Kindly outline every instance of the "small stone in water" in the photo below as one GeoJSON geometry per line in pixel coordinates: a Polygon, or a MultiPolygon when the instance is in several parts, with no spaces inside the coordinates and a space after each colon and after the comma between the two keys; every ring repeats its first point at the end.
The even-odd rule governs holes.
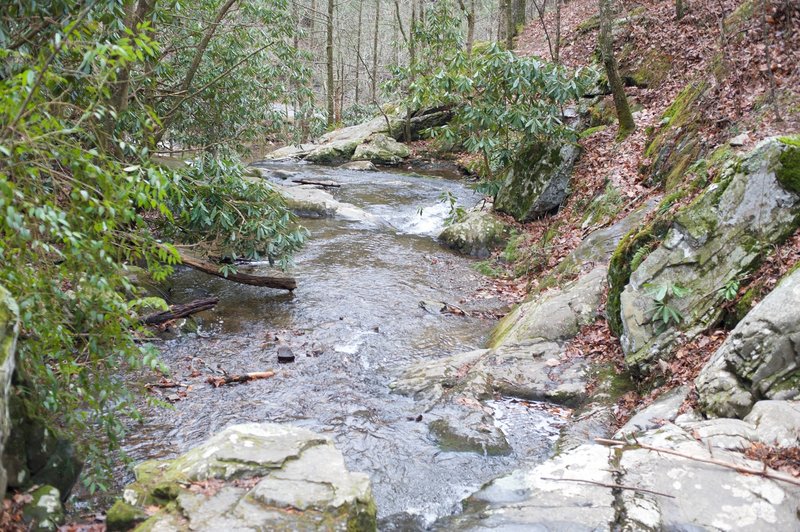
{"type": "Polygon", "coordinates": [[[291,348],[285,345],[279,346],[277,351],[278,355],[278,363],[291,363],[295,361],[295,356],[291,348]]]}

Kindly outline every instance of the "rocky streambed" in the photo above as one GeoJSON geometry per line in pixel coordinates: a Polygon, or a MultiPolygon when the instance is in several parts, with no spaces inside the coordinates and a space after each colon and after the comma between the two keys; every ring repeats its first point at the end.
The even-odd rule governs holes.
{"type": "Polygon", "coordinates": [[[482,347],[495,324],[494,313],[507,311],[501,301],[479,291],[486,280],[472,269],[472,260],[451,252],[436,241],[450,208],[439,199],[443,193],[453,194],[463,206],[481,200],[462,181],[400,172],[361,172],[320,167],[299,163],[266,163],[259,167],[262,175],[283,191],[312,234],[307,247],[297,258],[293,273],[300,281],[293,295],[230,283],[189,270],[179,273],[167,296],[176,303],[214,294],[221,299],[215,310],[201,315],[198,330],[161,342],[162,357],[171,369],[171,379],[192,387],[162,390],[161,396],[173,402],[172,409],[150,409],[127,443],[127,450],[136,461],[173,458],[201,444],[224,429],[242,423],[275,423],[312,432],[340,451],[347,469],[368,475],[381,528],[420,529],[459,509],[461,500],[487,482],[527,462],[537,463],[549,456],[568,411],[536,402],[494,397],[488,408],[495,415],[485,429],[503,435],[502,453],[489,446],[467,453],[445,435],[430,432],[429,423],[449,418],[449,410],[430,410],[425,403],[392,390],[391,384],[414,364],[428,364],[450,354],[482,347]],[[214,388],[204,382],[206,374],[233,373],[274,370],[276,377],[243,385],[214,388]],[[278,364],[278,346],[288,347],[296,359],[291,364],[278,364]],[[325,190],[296,181],[326,182],[325,190]]]}

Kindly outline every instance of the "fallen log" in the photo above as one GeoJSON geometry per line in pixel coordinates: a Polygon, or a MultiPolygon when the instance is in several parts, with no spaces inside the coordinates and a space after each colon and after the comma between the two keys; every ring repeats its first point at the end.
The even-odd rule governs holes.
{"type": "Polygon", "coordinates": [[[216,264],[202,260],[180,252],[181,263],[192,268],[207,274],[223,278],[237,283],[255,286],[281,289],[292,291],[297,287],[297,283],[294,278],[286,276],[277,276],[255,275],[243,272],[238,272],[234,273],[230,272],[226,275],[220,272],[220,266],[216,264]]]}
{"type": "Polygon", "coordinates": [[[171,305],[169,310],[150,314],[142,319],[142,323],[149,325],[158,325],[169,321],[186,317],[199,312],[211,309],[220,301],[215,297],[210,297],[193,301],[185,304],[177,305],[171,305]]]}
{"type": "Polygon", "coordinates": [[[238,375],[211,376],[206,379],[206,382],[217,388],[221,386],[232,384],[245,383],[250,381],[270,378],[275,375],[275,371],[266,371],[262,372],[254,372],[238,375]]]}
{"type": "Polygon", "coordinates": [[[316,180],[304,178],[294,179],[293,178],[292,182],[300,184],[308,185],[312,185],[324,187],[329,188],[337,188],[341,186],[341,184],[337,182],[330,180],[316,180]]]}

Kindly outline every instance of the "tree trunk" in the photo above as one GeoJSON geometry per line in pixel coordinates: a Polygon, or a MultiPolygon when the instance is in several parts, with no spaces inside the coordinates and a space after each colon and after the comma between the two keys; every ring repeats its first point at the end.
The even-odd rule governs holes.
{"type": "Polygon", "coordinates": [[[552,58],[555,63],[560,63],[560,48],[561,26],[561,12],[562,0],[555,0],[556,4],[555,21],[555,41],[553,45],[553,54],[552,58]]]}
{"type": "Polygon", "coordinates": [[[376,0],[373,41],[372,60],[371,91],[371,98],[373,102],[377,102],[377,80],[378,76],[377,72],[378,60],[378,44],[379,40],[378,38],[381,0],[376,0]]]}
{"type": "Polygon", "coordinates": [[[327,124],[329,128],[332,128],[335,122],[334,95],[335,88],[334,85],[334,55],[333,40],[334,26],[333,22],[334,8],[334,0],[328,0],[327,15],[326,65],[327,69],[327,124]]]}
{"type": "Polygon", "coordinates": [[[467,21],[467,29],[466,46],[467,54],[471,56],[474,42],[475,24],[475,0],[470,0],[470,6],[468,10],[463,0],[459,0],[459,5],[461,10],[467,21]]]}
{"type": "Polygon", "coordinates": [[[506,46],[508,50],[513,50],[513,40],[516,32],[515,28],[514,5],[513,0],[505,0],[505,8],[506,12],[505,16],[506,26],[506,46]]]}
{"type": "MultiPolygon", "coordinates": [[[[357,58],[361,56],[361,47],[362,25],[363,0],[359,0],[358,11],[358,24],[357,33],[356,56],[357,58]]],[[[355,80],[355,90],[354,94],[355,104],[358,105],[360,100],[360,75],[361,66],[359,61],[356,61],[355,80]]]]}
{"type": "Polygon", "coordinates": [[[515,34],[518,28],[522,28],[526,22],[526,0],[515,0],[515,34]]]}
{"type": "Polygon", "coordinates": [[[626,137],[636,128],[624,90],[624,86],[619,74],[615,57],[613,51],[612,23],[614,15],[611,6],[611,0],[599,0],[600,8],[600,20],[599,43],[603,59],[604,66],[612,93],[619,122],[619,129],[618,138],[622,139],[626,137]]]}
{"type": "Polygon", "coordinates": [[[292,291],[297,287],[297,283],[295,279],[291,277],[275,276],[267,276],[255,275],[241,272],[229,273],[227,276],[220,272],[220,266],[182,253],[180,254],[181,263],[192,268],[207,274],[219,277],[242,284],[280,289],[292,291]]]}
{"type": "Polygon", "coordinates": [[[675,6],[676,20],[681,20],[685,16],[686,12],[686,4],[684,0],[675,0],[675,6]]]}

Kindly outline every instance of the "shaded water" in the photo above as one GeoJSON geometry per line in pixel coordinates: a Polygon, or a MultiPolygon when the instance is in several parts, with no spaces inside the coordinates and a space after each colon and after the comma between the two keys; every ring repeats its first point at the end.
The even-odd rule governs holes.
{"type": "Polygon", "coordinates": [[[302,221],[312,235],[305,249],[297,255],[293,272],[300,284],[294,294],[239,285],[188,270],[179,272],[169,295],[173,304],[212,294],[221,298],[218,307],[202,316],[201,331],[163,342],[160,347],[174,380],[193,383],[185,396],[171,409],[145,411],[145,422],[125,444],[134,459],[173,457],[229,425],[248,421],[290,423],[330,435],[344,455],[350,469],[370,474],[383,528],[419,528],[456,510],[462,497],[523,461],[540,459],[549,452],[562,420],[548,412],[501,399],[492,403],[515,451],[508,457],[488,457],[470,453],[441,452],[417,416],[424,413],[414,400],[389,393],[388,385],[409,364],[480,347],[495,322],[486,319],[429,313],[418,304],[423,300],[443,301],[469,309],[499,307],[499,301],[470,298],[485,280],[471,268],[471,261],[443,249],[435,240],[448,210],[437,198],[447,190],[469,207],[480,200],[459,181],[391,172],[359,173],[302,165],[279,165],[274,168],[343,184],[334,193],[337,199],[360,206],[387,224],[361,223],[327,219],[302,221]],[[272,379],[214,389],[203,380],[220,368],[233,374],[274,369],[278,374],[272,379]],[[293,364],[277,365],[275,335],[283,337],[298,357],[293,364]]]}

